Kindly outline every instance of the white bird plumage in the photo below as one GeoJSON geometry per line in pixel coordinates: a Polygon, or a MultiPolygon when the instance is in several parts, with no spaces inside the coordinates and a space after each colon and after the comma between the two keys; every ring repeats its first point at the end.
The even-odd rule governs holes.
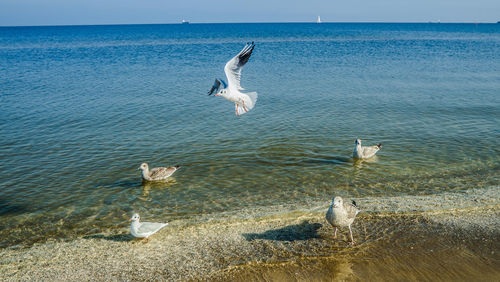
{"type": "Polygon", "coordinates": [[[168,223],[164,223],[144,222],[140,222],[140,217],[138,214],[134,214],[130,219],[131,222],[130,231],[133,236],[139,238],[147,238],[157,232],[163,228],[168,225],[168,223]]]}
{"type": "Polygon", "coordinates": [[[362,146],[361,144],[361,140],[356,138],[355,142],[355,146],[353,154],[353,157],[357,159],[364,159],[373,157],[382,147],[382,145],[380,142],[378,145],[372,146],[362,146]]]}
{"type": "Polygon", "coordinates": [[[359,212],[355,202],[349,203],[344,203],[342,198],[339,196],[333,198],[333,200],[326,214],[326,219],[334,228],[335,226],[335,231],[334,238],[337,238],[337,227],[348,227],[350,232],[351,243],[354,244],[354,240],[352,235],[351,224],[353,223],[356,216],[359,212]]]}
{"type": "Polygon", "coordinates": [[[246,93],[240,92],[245,89],[241,87],[241,72],[243,67],[248,61],[255,47],[254,42],[247,44],[239,53],[226,63],[224,70],[228,81],[227,85],[222,79],[216,79],[208,95],[210,95],[216,92],[215,96],[220,96],[234,103],[235,105],[235,111],[236,115],[240,115],[246,113],[255,106],[258,96],[257,92],[248,92],[246,93]],[[222,83],[223,88],[218,91],[222,83]]]}

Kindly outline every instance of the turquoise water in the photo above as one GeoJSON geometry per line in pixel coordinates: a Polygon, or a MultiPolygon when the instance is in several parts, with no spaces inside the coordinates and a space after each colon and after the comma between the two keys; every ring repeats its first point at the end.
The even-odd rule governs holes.
{"type": "Polygon", "coordinates": [[[129,216],[135,211],[148,219],[186,220],[209,214],[216,218],[221,212],[286,204],[306,206],[309,201],[328,200],[335,194],[357,197],[436,193],[499,185],[500,170],[500,28],[497,24],[223,24],[21,27],[0,27],[0,246],[4,247],[55,238],[65,238],[123,229],[129,216]],[[224,77],[223,65],[242,48],[247,41],[256,41],[254,53],[243,71],[242,87],[259,93],[259,99],[253,111],[239,117],[234,115],[234,106],[223,98],[206,96],[215,77],[224,77]],[[137,169],[143,161],[154,167],[180,164],[182,168],[167,183],[143,184],[137,169]],[[356,137],[368,145],[382,143],[383,148],[374,160],[355,163],[351,157],[356,137]]]}

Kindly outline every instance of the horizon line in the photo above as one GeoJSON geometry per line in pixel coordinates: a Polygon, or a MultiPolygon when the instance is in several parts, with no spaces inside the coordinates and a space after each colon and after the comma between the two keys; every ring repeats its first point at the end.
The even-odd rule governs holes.
{"type": "MultiPolygon", "coordinates": [[[[302,24],[306,23],[315,24],[329,24],[333,23],[337,24],[346,23],[356,23],[365,24],[369,23],[378,24],[500,24],[500,21],[495,22],[477,21],[467,21],[461,22],[449,21],[411,21],[407,22],[401,21],[321,21],[321,23],[317,23],[316,21],[294,21],[272,22],[201,22],[194,22],[186,21],[190,24],[251,24],[302,24]]],[[[0,27],[59,27],[82,26],[114,26],[137,25],[187,25],[180,22],[166,22],[164,23],[106,23],[98,24],[100,23],[92,24],[52,24],[30,25],[0,25],[0,27]]]]}

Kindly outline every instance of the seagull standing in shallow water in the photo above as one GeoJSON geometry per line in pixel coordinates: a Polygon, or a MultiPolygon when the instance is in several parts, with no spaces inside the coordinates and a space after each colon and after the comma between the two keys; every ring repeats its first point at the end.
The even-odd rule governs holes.
{"type": "Polygon", "coordinates": [[[224,69],[228,81],[227,85],[222,79],[215,79],[214,84],[208,93],[208,96],[216,92],[215,96],[220,96],[232,102],[234,102],[236,115],[240,115],[246,113],[254,107],[258,96],[257,92],[241,93],[243,89],[240,84],[241,76],[241,71],[243,67],[248,61],[255,47],[254,42],[247,44],[237,55],[227,62],[224,69]],[[220,91],[218,91],[222,83],[223,87],[220,91]]]}
{"type": "Polygon", "coordinates": [[[353,157],[359,159],[364,159],[372,157],[382,148],[382,144],[380,142],[378,145],[372,146],[367,146],[363,147],[361,144],[361,140],[356,138],[355,143],[355,148],[353,153],[353,157]]]}
{"type": "Polygon", "coordinates": [[[335,232],[334,237],[336,240],[337,236],[337,227],[348,227],[350,232],[351,244],[354,244],[355,242],[352,235],[351,225],[359,211],[354,200],[352,203],[344,203],[343,200],[340,196],[336,196],[338,197],[334,197],[333,201],[326,214],[326,218],[329,223],[335,228],[335,232]]]}

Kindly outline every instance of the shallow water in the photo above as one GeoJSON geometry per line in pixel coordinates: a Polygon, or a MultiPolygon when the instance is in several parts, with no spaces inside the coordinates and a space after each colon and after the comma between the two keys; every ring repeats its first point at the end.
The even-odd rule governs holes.
{"type": "Polygon", "coordinates": [[[323,281],[366,280],[409,280],[496,281],[500,270],[499,247],[500,186],[483,189],[473,189],[462,192],[450,192],[431,195],[355,198],[364,205],[353,226],[354,237],[357,242],[354,246],[350,246],[347,228],[339,229],[337,240],[333,238],[333,229],[324,218],[328,202],[309,203],[306,207],[288,206],[262,207],[221,213],[215,218],[209,214],[192,220],[176,220],[145,243],[132,237],[125,228],[89,235],[66,241],[53,240],[27,248],[4,248],[0,257],[0,280],[74,280],[83,277],[100,280],[153,280],[159,277],[171,280],[287,281],[292,280],[323,281]]]}
{"type": "Polygon", "coordinates": [[[68,238],[123,228],[123,222],[135,211],[148,220],[190,221],[203,214],[217,219],[224,212],[282,204],[305,206],[311,201],[326,200],[337,194],[353,197],[429,194],[499,185],[500,151],[496,145],[500,137],[500,24],[197,24],[191,25],[151,25],[0,28],[0,217],[0,246],[4,247],[56,238],[68,238]],[[237,118],[229,101],[205,96],[215,77],[223,77],[223,65],[249,41],[256,41],[255,52],[243,71],[242,86],[260,94],[256,108],[237,118]],[[153,167],[179,164],[183,167],[166,183],[142,184],[137,166],[146,161],[153,167]],[[383,148],[374,160],[355,163],[351,157],[355,138],[360,138],[368,145],[382,142],[383,148]]]}
{"type": "MultiPolygon", "coordinates": [[[[362,280],[379,281],[419,281],[423,280],[456,281],[474,280],[481,281],[496,281],[500,275],[498,234],[492,236],[476,231],[472,234],[464,230],[451,229],[437,223],[415,216],[397,216],[393,217],[362,217],[363,223],[358,224],[357,236],[362,238],[362,244],[351,248],[347,245],[348,237],[347,231],[339,240],[333,240],[333,233],[319,235],[308,239],[313,242],[303,248],[291,248],[289,257],[279,262],[261,262],[238,265],[225,270],[218,278],[229,281],[288,281],[292,280],[303,281],[358,281],[362,280]],[[330,245],[318,242],[330,241],[330,245]]],[[[290,245],[299,245],[292,241],[290,245]]]]}

